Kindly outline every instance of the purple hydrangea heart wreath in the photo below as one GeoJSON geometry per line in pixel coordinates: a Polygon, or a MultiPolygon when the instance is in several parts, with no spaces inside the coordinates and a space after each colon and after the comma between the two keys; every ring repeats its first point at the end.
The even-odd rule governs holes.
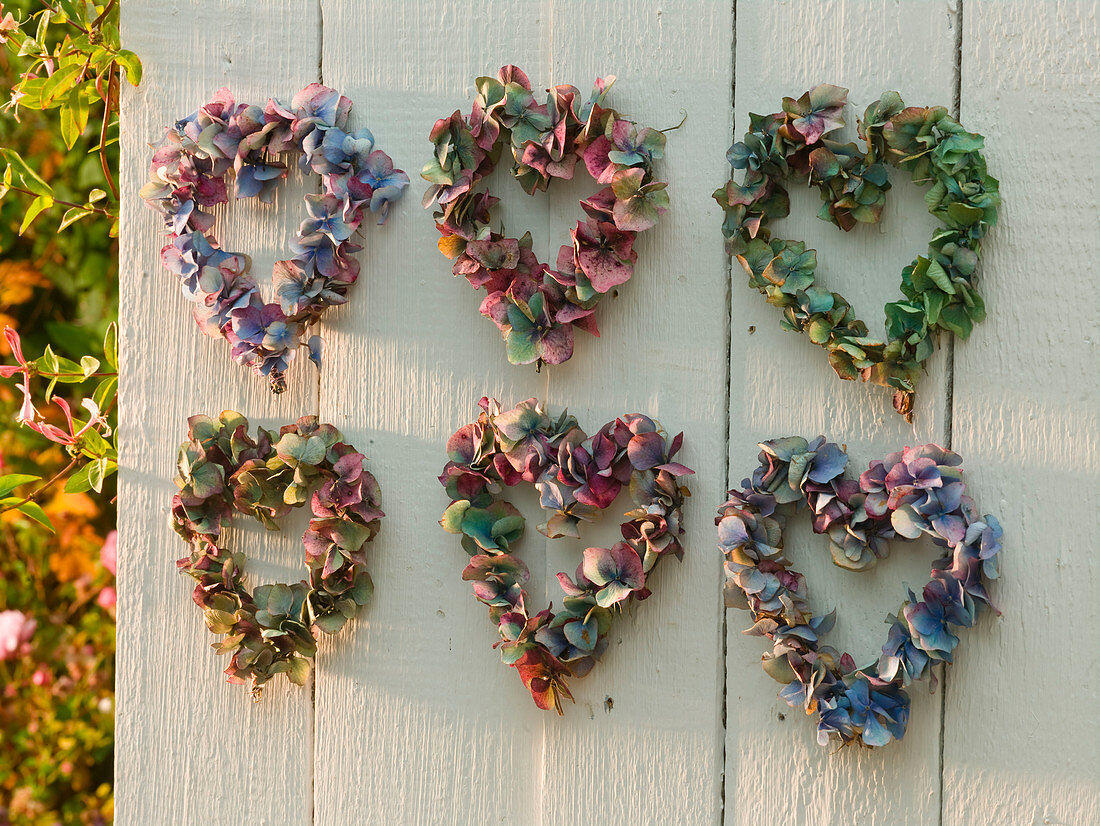
{"type": "Polygon", "coordinates": [[[980,517],[974,501],[965,495],[960,456],[933,444],[907,449],[874,461],[857,480],[842,476],[849,460],[843,448],[820,437],[810,442],[797,436],[760,443],[760,466],[719,510],[717,518],[719,545],[725,556],[727,605],[750,610],[755,624],[744,633],[769,638],[774,649],[762,659],[765,672],[786,686],[779,693],[789,704],[817,717],[818,742],[882,746],[904,736],[911,704],[905,686],[928,677],[934,687],[933,664],[951,662],[959,628],[972,627],[983,607],[995,609],[987,592],[988,580],[997,578],[1002,529],[994,516],[980,517]],[[897,614],[888,616],[888,636],[879,660],[858,668],[852,657],[821,642],[833,625],[836,613],[815,617],[808,606],[806,582],[783,554],[783,524],[800,503],[809,504],[815,533],[828,535],[834,563],[851,571],[866,571],[889,552],[885,541],[894,537],[911,540],[925,534],[946,552],[932,564],[931,577],[920,598],[910,590],[897,614]]]}
{"type": "Polygon", "coordinates": [[[534,398],[504,412],[497,401],[481,398],[479,420],[461,427],[448,441],[449,460],[439,479],[452,500],[440,522],[445,531],[462,535],[462,545],[471,558],[461,577],[473,583],[474,596],[489,608],[491,621],[499,628],[502,661],[515,668],[539,708],[561,712],[561,699],[572,699],[566,679],[586,675],[605,651],[612,620],[630,601],[649,598],[652,571],[665,556],[682,557],[682,504],[689,491],[678,480],[694,471],[673,460],[681,445],[683,433],[667,440],[655,421],[638,413],[620,416],[589,438],[566,411],[552,419],[534,398]],[[564,594],[562,609],[555,613],[550,606],[536,614],[528,604],[529,571],[512,547],[523,535],[525,519],[503,496],[504,490],[522,482],[533,483],[540,496],[540,505],[552,515],[537,529],[547,537],[577,536],[580,521],[590,521],[610,507],[622,489],[628,488],[635,504],[620,528],[624,540],[609,548],[587,548],[572,580],[565,572],[557,575],[564,594]]]}
{"type": "Polygon", "coordinates": [[[139,193],[151,207],[162,214],[170,241],[162,250],[163,264],[178,277],[200,329],[209,336],[225,338],[232,346],[232,358],[269,378],[274,393],[286,388],[285,372],[298,346],[307,344],[311,359],[320,367],[321,339],[317,334],[302,340],[328,307],[346,303],[348,290],[357,279],[360,267],[353,255],[362,248],[351,242],[368,208],[385,222],[390,204],[400,198],[410,181],[385,152],[375,149],[370,130],[345,131],[351,100],[316,82],[295,95],[289,108],[271,98],[264,107],[236,103],[228,89],[219,89],[212,100],[168,130],[150,165],[151,179],[139,193]],[[273,280],[278,302],[264,303],[251,270],[248,254],[223,251],[213,234],[214,214],[203,210],[228,201],[225,177],[231,168],[236,174],[236,197],[272,202],[279,182],[287,176],[287,165],[272,156],[287,152],[301,153],[300,167],[323,176],[323,193],[304,196],[307,215],[290,246],[295,256],[275,264],[273,280]]]}

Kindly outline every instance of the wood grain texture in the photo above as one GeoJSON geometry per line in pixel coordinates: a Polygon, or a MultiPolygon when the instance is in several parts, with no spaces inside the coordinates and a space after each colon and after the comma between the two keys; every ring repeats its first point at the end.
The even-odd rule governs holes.
{"type": "Polygon", "coordinates": [[[1098,456],[1097,328],[1100,324],[1100,302],[1096,301],[1097,203],[1098,6],[1095,2],[1007,3],[966,1],[964,9],[962,112],[965,127],[985,135],[989,172],[1000,180],[1003,203],[999,224],[984,247],[981,288],[990,314],[969,342],[956,348],[954,446],[965,459],[971,491],[982,511],[997,514],[1004,527],[1004,563],[994,596],[1005,615],[970,633],[948,683],[944,751],[944,826],[972,824],[1094,824],[1100,822],[1100,662],[1093,653],[1100,645],[1100,571],[1095,560],[1100,523],[1097,510],[1098,456]],[[1046,137],[1053,124],[1072,124],[1086,139],[1053,142],[1046,137]]]}
{"type": "MultiPolygon", "coordinates": [[[[853,747],[837,754],[816,744],[814,723],[776,697],[777,685],[759,667],[763,641],[740,633],[751,623],[746,612],[727,611],[726,824],[930,824],[938,820],[939,697],[915,689],[910,727],[901,747],[866,752],[853,747]],[[781,788],[783,793],[761,794],[764,788],[781,788]]],[[[806,3],[741,0],[736,8],[735,131],[738,137],[748,128],[748,112],[778,112],[782,99],[827,81],[850,89],[846,129],[854,140],[856,117],[885,90],[898,90],[909,105],[950,104],[954,92],[955,16],[946,0],[927,2],[834,1],[806,3]]],[[[909,426],[891,408],[889,390],[836,379],[822,350],[803,337],[779,329],[779,313],[749,286],[735,262],[732,283],[730,486],[736,485],[754,469],[760,440],[792,434],[823,435],[848,444],[852,471],[859,472],[872,459],[907,445],[944,440],[948,353],[941,348],[919,386],[914,424],[909,426]]],[[[815,216],[820,203],[815,190],[791,191],[791,216],[773,225],[779,237],[801,239],[818,251],[818,274],[827,286],[847,296],[874,335],[883,331],[883,304],[900,296],[900,270],[925,249],[935,223],[927,213],[919,190],[893,170],[887,206],[880,224],[843,233],[815,216]]],[[[905,598],[903,582],[916,586],[926,583],[933,550],[906,544],[872,572],[855,576],[832,565],[824,538],[813,536],[805,517],[794,520],[786,533],[787,549],[808,580],[811,604],[822,612],[838,608],[838,620],[830,642],[863,662],[875,656],[885,639],[884,619],[905,598]]]]}
{"type": "MultiPolygon", "coordinates": [[[[321,648],[317,681],[316,824],[343,824],[351,811],[408,823],[527,823],[539,807],[543,713],[534,707],[516,675],[500,663],[495,630],[460,575],[467,555],[437,523],[448,501],[437,479],[446,460],[446,440],[455,429],[478,416],[477,401],[484,394],[506,401],[545,395],[546,375],[508,365],[498,331],[476,310],[483,296],[450,274],[450,263],[438,252],[432,215],[419,204],[427,184],[418,176],[432,149],[428,136],[434,121],[459,109],[468,112],[475,93],[474,79],[512,61],[537,78],[549,73],[548,7],[521,2],[476,4],[415,2],[364,5],[353,0],[324,0],[324,79],[354,99],[353,123],[370,126],[378,142],[412,178],[412,185],[383,228],[369,233],[360,284],[362,302],[342,308],[327,335],[329,359],[322,377],[321,411],[367,452],[380,482],[386,519],[370,551],[369,566],[376,584],[375,599],[348,634],[321,648]],[[524,18],[502,38],[487,36],[493,26],[524,18]],[[351,748],[338,748],[350,729],[356,732],[351,748]]],[[[547,201],[527,198],[509,179],[506,166],[492,178],[508,227],[532,227],[538,247],[546,248],[547,201]]]]}
{"type": "MultiPolygon", "coordinates": [[[[577,799],[601,800],[610,820],[651,822],[658,811],[672,811],[685,823],[714,823],[719,804],[717,588],[706,551],[710,541],[705,502],[716,495],[725,433],[724,391],[725,289],[720,250],[701,245],[689,256],[658,240],[645,243],[637,276],[600,313],[607,338],[581,342],[572,363],[542,371],[507,364],[498,332],[476,313],[479,300],[437,251],[431,216],[417,205],[426,184],[415,176],[431,150],[427,136],[434,119],[471,106],[474,79],[512,61],[528,73],[537,89],[567,81],[586,91],[597,75],[617,73],[626,81],[612,92],[612,104],[673,126],[693,83],[716,95],[728,95],[729,67],[660,65],[669,75],[655,86],[646,83],[639,58],[622,59],[635,42],[654,39],[661,17],[633,2],[608,10],[608,19],[631,21],[609,30],[577,31],[580,7],[492,3],[493,20],[524,20],[504,46],[485,40],[485,17],[454,4],[412,4],[365,15],[358,3],[325,1],[324,79],[353,96],[382,146],[396,146],[415,183],[387,228],[372,239],[364,260],[369,287],[368,311],[345,310],[332,341],[333,359],[322,383],[322,412],[332,409],[341,426],[370,445],[384,489],[388,520],[373,552],[379,597],[354,635],[323,652],[317,690],[317,738],[322,744],[353,721],[362,721],[364,741],[352,757],[317,748],[317,823],[333,823],[350,810],[380,811],[398,790],[405,822],[503,823],[572,822],[577,799]],[[663,417],[669,427],[689,429],[688,461],[701,462],[711,485],[692,506],[690,562],[665,572],[656,596],[620,622],[621,651],[616,644],[593,674],[573,686],[578,700],[562,719],[535,710],[524,687],[490,647],[496,633],[459,576],[465,554],[436,524],[447,499],[435,480],[445,459],[443,447],[448,434],[477,414],[476,400],[485,393],[511,403],[534,395],[572,410],[591,432],[618,413],[639,410],[663,417]],[[695,305],[706,307],[698,329],[718,345],[691,373],[668,370],[686,360],[689,347],[669,319],[695,305]],[[701,587],[710,601],[703,627],[684,613],[682,596],[701,587]],[[676,790],[673,802],[617,791],[656,782],[676,790]],[[686,286],[685,268],[710,260],[709,271],[686,286]],[[636,372],[605,382],[625,360],[641,364],[636,372]],[[447,72],[419,72],[447,53],[447,72]],[[394,39],[405,52],[395,64],[386,50],[394,39]],[[364,380],[348,382],[343,364],[361,371],[364,380]],[[666,99],[659,108],[647,107],[655,92],[666,99]]],[[[503,198],[500,217],[517,235],[530,228],[538,255],[551,262],[580,211],[575,201],[593,182],[529,199],[509,177],[504,163],[491,184],[503,198]]],[[[691,174],[692,159],[726,138],[728,111],[721,110],[671,139],[669,173],[683,193],[662,233],[700,225],[709,177],[720,172],[719,162],[691,174]]],[[[558,590],[553,574],[575,569],[582,543],[546,542],[533,531],[537,512],[528,506],[529,533],[521,552],[539,581],[531,591],[542,604],[558,590]]],[[[716,24],[707,51],[728,48],[728,13],[696,20],[682,9],[665,13],[673,38],[698,35],[702,22],[716,24]]],[[[619,522],[610,515],[591,541],[606,541],[619,522]]]]}
{"type": "MultiPolygon", "coordinates": [[[[143,59],[146,74],[139,90],[123,86],[122,167],[120,470],[116,817],[120,824],[267,824],[281,826],[310,823],[312,714],[310,690],[274,680],[259,704],[250,703],[246,687],[227,685],[221,672],[226,663],[208,647],[214,639],[189,595],[194,581],[177,574],[174,562],[187,548],[168,526],[176,450],[186,435],[188,415],[238,409],[254,424],[275,427],[317,410],[317,376],[306,359],[293,365],[288,392],[274,398],[264,382],[230,360],[226,342],[202,336],[176,281],[159,263],[159,249],[164,243],[157,217],[136,194],[146,178],[151,152],[148,144],[159,140],[165,127],[194,110],[225,84],[239,99],[263,104],[272,94],[286,100],[317,76],[318,38],[299,31],[320,32],[317,10],[289,0],[256,5],[246,0],[203,4],[150,0],[128,0],[123,11],[123,38],[143,59]]],[[[217,233],[227,248],[251,252],[257,278],[269,297],[271,264],[287,254],[287,243],[301,219],[301,195],[316,184],[296,179],[281,190],[274,205],[232,204],[219,209],[217,233]]],[[[257,525],[234,531],[234,539],[249,555],[249,582],[296,581],[304,575],[299,525],[291,523],[283,533],[269,535],[257,525]]]]}
{"type": "MultiPolygon", "coordinates": [[[[721,212],[709,194],[728,177],[724,149],[747,128],[749,112],[776,112],[782,98],[826,81],[850,88],[849,134],[866,104],[893,88],[911,105],[952,105],[958,82],[958,0],[695,1],[445,0],[290,2],[127,0],[122,36],[145,61],[145,82],[123,96],[122,359],[116,816],[118,824],[577,824],[1089,824],[1100,822],[1100,724],[1097,720],[1100,577],[1095,563],[1097,456],[1096,336],[1100,307],[1084,285],[1095,281],[1097,2],[1008,3],[966,0],[962,38],[962,123],[987,136],[987,157],[1005,198],[1001,223],[987,239],[981,272],[989,317],[968,340],[931,358],[912,426],[893,413],[886,389],[838,381],[820,348],[790,332],[721,251],[721,212]],[[846,441],[854,470],[901,446],[953,438],[980,509],[1003,517],[1007,553],[996,595],[1006,615],[966,634],[942,695],[915,689],[907,738],[885,750],[831,752],[816,745],[813,723],[775,697],[777,685],[760,670],[761,640],[741,635],[748,613],[723,610],[712,515],[723,494],[755,467],[758,440],[796,433],[846,441]],[[574,689],[564,719],[540,711],[491,645],[497,634],[460,576],[466,554],[436,523],[448,500],[437,482],[449,433],[475,417],[482,394],[513,403],[534,395],[573,412],[589,432],[621,412],[646,412],[685,437],[684,461],[693,467],[684,562],[662,564],[653,596],[616,622],[606,656],[574,689]],[[241,100],[285,99],[318,78],[353,99],[352,126],[364,126],[414,181],[384,227],[367,226],[353,300],[325,319],[326,365],[319,377],[303,359],[281,398],[229,359],[225,342],[201,337],[171,276],[161,268],[156,217],[136,197],[161,131],[227,84],[241,100]],[[586,92],[597,75],[618,75],[609,104],[646,126],[675,126],[657,173],[669,182],[673,208],[640,242],[636,275],[599,307],[600,340],[580,334],[572,361],[541,371],[508,365],[498,331],[476,312],[481,299],[439,253],[420,174],[435,119],[471,107],[475,79],[508,62],[524,68],[536,89],[567,82],[586,92]],[[175,454],[191,414],[230,408],[270,428],[316,411],[370,457],[387,515],[368,555],[376,596],[357,621],[321,643],[313,685],[300,690],[276,680],[254,707],[241,687],[226,686],[200,615],[173,563],[186,548],[167,526],[175,454]],[[1083,122],[1078,139],[1054,143],[1050,129],[1083,122]]],[[[822,281],[848,297],[874,333],[882,329],[882,304],[898,297],[901,268],[924,250],[934,225],[917,188],[895,173],[882,223],[845,234],[817,218],[817,192],[792,191],[792,213],[775,230],[817,249],[822,281]]],[[[923,585],[934,550],[907,542],[873,572],[856,577],[836,568],[805,520],[793,521],[786,545],[810,581],[811,605],[840,613],[831,641],[862,661],[876,654],[906,585],[923,585]]],[[[530,199],[501,167],[491,183],[509,232],[531,231],[538,256],[551,262],[593,186],[586,175],[530,199]]],[[[318,184],[295,175],[272,207],[232,204],[218,214],[224,246],[250,251],[262,285],[301,218],[300,196],[318,184]]],[[[520,553],[533,571],[532,600],[561,602],[554,573],[574,570],[583,546],[614,542],[625,495],[577,542],[543,540],[531,491],[513,496],[529,520],[520,553]]],[[[255,583],[300,578],[300,519],[278,534],[235,528],[255,583]]]]}
{"type": "MultiPolygon", "coordinates": [[[[590,2],[553,2],[551,75],[538,85],[570,83],[586,92],[597,76],[618,75],[609,104],[642,125],[664,130],[687,118],[682,128],[667,133],[667,150],[657,172],[669,185],[672,206],[655,229],[640,237],[635,275],[599,305],[600,339],[583,336],[573,360],[549,371],[550,399],[577,414],[588,433],[625,411],[657,416],[670,434],[685,431],[683,461],[698,472],[686,481],[693,493],[685,506],[685,560],[664,562],[654,577],[653,597],[635,605],[612,628],[609,650],[589,676],[573,682],[577,708],[568,708],[565,720],[545,719],[543,822],[564,825],[578,822],[580,800],[601,801],[597,813],[607,823],[718,824],[721,787],[721,593],[713,551],[713,504],[721,495],[727,418],[725,373],[728,327],[726,261],[720,244],[714,244],[713,182],[724,173],[723,147],[730,131],[731,13],[726,4],[637,0],[600,5],[596,15],[590,2]]],[[[582,531],[582,540],[547,542],[545,578],[574,570],[585,546],[617,542],[621,515],[630,505],[624,493],[594,530],[582,531]]],[[[551,195],[554,249],[581,214],[576,199],[596,191],[591,179],[582,173],[572,187],[551,195]]]]}

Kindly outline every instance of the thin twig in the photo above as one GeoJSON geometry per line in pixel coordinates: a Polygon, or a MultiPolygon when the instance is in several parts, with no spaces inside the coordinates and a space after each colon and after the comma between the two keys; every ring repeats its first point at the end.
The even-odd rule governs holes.
{"type": "Polygon", "coordinates": [[[79,457],[71,460],[69,464],[21,501],[5,508],[5,511],[17,509],[30,502],[34,501],[51,486],[75,467],[79,461],[79,457]]]}
{"type": "Polygon", "coordinates": [[[118,0],[111,0],[100,15],[92,21],[91,27],[94,29],[99,27],[99,26],[111,12],[116,4],[118,0]]]}
{"type": "MultiPolygon", "coordinates": [[[[118,63],[112,62],[108,70],[108,78],[106,94],[104,101],[104,111],[100,135],[99,151],[102,169],[107,182],[114,196],[116,203],[119,199],[119,193],[112,175],[105,150],[109,121],[111,117],[111,106],[113,85],[118,63]]],[[[112,0],[111,6],[115,5],[112,0]]]]}
{"type": "MultiPolygon", "coordinates": [[[[44,197],[50,197],[54,204],[66,207],[77,208],[109,217],[117,217],[111,212],[99,207],[83,204],[79,204],[55,198],[52,195],[44,197]]],[[[39,197],[41,194],[18,186],[8,185],[7,189],[31,196],[39,197]]]]}
{"type": "Polygon", "coordinates": [[[84,378],[109,377],[118,377],[118,372],[96,372],[85,375],[84,373],[55,373],[39,372],[34,375],[44,378],[55,379],[80,376],[84,378]]]}
{"type": "MultiPolygon", "coordinates": [[[[66,21],[68,23],[82,33],[86,35],[90,34],[89,30],[79,23],[69,18],[68,15],[65,15],[66,21]]],[[[51,6],[50,9],[55,14],[63,13],[59,7],[51,6]]]]}

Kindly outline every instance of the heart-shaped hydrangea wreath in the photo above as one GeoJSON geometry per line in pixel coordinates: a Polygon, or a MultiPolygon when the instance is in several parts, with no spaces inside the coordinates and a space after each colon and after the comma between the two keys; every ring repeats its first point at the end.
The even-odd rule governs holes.
{"type": "Polygon", "coordinates": [[[740,184],[733,178],[713,195],[726,212],[723,227],[728,253],[738,258],[752,285],[783,311],[783,328],[807,334],[812,342],[827,349],[830,364],[841,379],[870,382],[895,388],[894,407],[911,419],[913,393],[924,361],[932,354],[938,333],[944,330],[965,339],[986,311],[975,286],[983,236],[996,222],[999,202],[998,182],[986,173],[982,135],[969,133],[941,107],[905,107],[897,92],[887,92],[867,108],[857,130],[867,149],[830,140],[827,136],[845,124],[842,115],[848,90],[823,84],[797,98],[784,98],[782,112],[764,116],[750,113],[750,130],[726,155],[734,170],[746,170],[740,184]],[[856,318],[848,300],[823,288],[815,281],[816,252],[801,242],[771,237],[770,221],[789,214],[789,198],[782,181],[793,173],[818,188],[824,203],[818,216],[847,232],[858,223],[878,222],[889,187],[886,163],[910,172],[914,182],[930,186],[924,197],[929,212],[944,224],[933,235],[926,254],[903,269],[901,289],[905,299],[885,305],[886,340],[869,337],[867,324],[856,318]]]}
{"type": "Polygon", "coordinates": [[[505,340],[508,360],[514,364],[566,362],[573,354],[574,326],[599,336],[594,312],[602,296],[631,277],[637,257],[634,245],[637,234],[653,227],[668,205],[667,184],[653,179],[653,161],[663,157],[666,140],[663,132],[638,126],[602,104],[615,78],[597,79],[592,96],[583,102],[576,87],[564,85],[548,90],[547,104],[537,103],[527,76],[515,66],[504,66],[495,78],[481,77],[476,80],[477,96],[469,119],[457,112],[436,122],[429,137],[435,146],[433,159],[423,168],[422,177],[432,184],[423,197],[425,208],[438,208],[434,214],[441,237],[437,245],[447,258],[454,260],[453,274],[465,276],[475,289],[485,288],[488,294],[479,311],[497,325],[505,340]],[[477,185],[492,173],[506,144],[513,159],[512,173],[528,194],[547,189],[553,178],[571,180],[579,160],[603,188],[580,204],[588,217],[571,231],[572,243],[560,247],[555,270],[535,258],[530,232],[517,239],[491,229],[492,210],[499,200],[477,185]]]}
{"type": "Polygon", "coordinates": [[[202,415],[189,418],[188,441],[180,445],[176,483],[181,490],[172,500],[172,527],[191,546],[191,555],[178,560],[178,568],[198,581],[192,597],[201,608],[210,631],[228,636],[212,646],[220,653],[232,654],[226,673],[230,683],[251,682],[252,697],[258,699],[265,684],[281,671],[299,686],[307,680],[316,647],[314,628],[332,635],[372,597],[373,585],[366,568],[366,545],[377,535],[382,517],[379,484],[365,466],[366,457],[347,444],[337,429],[308,415],[274,433],[259,427],[256,439],[250,438],[247,418],[228,410],[216,420],[202,415]],[[292,584],[263,585],[250,592],[243,583],[245,554],[226,551],[222,534],[236,512],[254,517],[271,530],[278,530],[276,520],[310,500],[312,517],[303,538],[308,579],[292,584]]]}
{"type": "Polygon", "coordinates": [[[726,557],[726,604],[750,610],[755,624],[744,633],[769,638],[774,649],[762,659],[765,672],[786,686],[779,693],[790,705],[818,715],[818,742],[882,746],[905,735],[911,704],[905,686],[929,677],[934,688],[933,664],[951,662],[959,627],[972,627],[983,605],[994,609],[987,592],[988,580],[997,577],[1002,530],[995,516],[980,517],[972,499],[965,495],[960,456],[933,444],[903,450],[871,463],[857,481],[843,476],[848,461],[844,448],[819,437],[810,443],[798,436],[761,443],[760,466],[720,509],[717,520],[719,545],[726,557]],[[852,657],[821,643],[836,615],[814,616],[809,608],[806,582],[783,555],[784,520],[803,502],[813,514],[813,531],[828,534],[834,563],[851,571],[865,571],[888,554],[887,539],[913,539],[925,533],[946,552],[932,564],[932,575],[920,599],[911,590],[896,615],[888,616],[889,632],[879,660],[857,668],[852,657]]]}
{"type": "Polygon", "coordinates": [[[269,378],[274,393],[286,388],[285,372],[298,346],[307,344],[311,359],[320,367],[321,338],[304,336],[328,307],[345,303],[350,286],[357,280],[360,265],[352,255],[363,248],[351,242],[369,206],[385,222],[390,203],[400,198],[410,180],[383,151],[375,150],[370,130],[344,131],[352,101],[333,90],[314,82],[296,94],[289,108],[271,98],[264,107],[236,103],[228,89],[220,89],[210,102],[168,130],[150,165],[151,180],[139,193],[164,219],[170,241],[161,251],[164,266],[177,276],[199,326],[206,335],[225,338],[232,346],[232,358],[269,378]],[[228,200],[225,178],[230,169],[235,171],[237,199],[256,197],[270,204],[281,179],[287,176],[287,166],[272,156],[288,152],[301,153],[300,166],[322,176],[323,193],[304,196],[308,215],[290,245],[295,257],[275,263],[273,279],[278,302],[264,303],[251,272],[251,259],[247,254],[223,251],[213,234],[214,215],[203,210],[228,200]]]}
{"type": "Polygon", "coordinates": [[[462,535],[462,545],[471,558],[461,577],[472,582],[475,597],[489,608],[491,619],[498,628],[503,662],[515,668],[539,708],[561,710],[561,697],[572,699],[566,678],[585,676],[604,652],[613,616],[631,601],[650,597],[651,572],[664,556],[682,557],[682,503],[688,492],[677,480],[694,472],[673,460],[682,443],[682,433],[667,441],[657,422],[639,413],[620,416],[589,438],[566,411],[552,419],[534,398],[504,412],[497,401],[481,398],[479,420],[460,428],[448,441],[449,460],[440,478],[452,500],[440,523],[447,532],[462,535]],[[528,603],[529,570],[511,548],[523,535],[525,520],[502,496],[504,489],[523,482],[534,483],[542,508],[553,513],[537,530],[549,538],[578,537],[579,522],[594,520],[600,512],[609,508],[623,487],[628,487],[635,505],[621,526],[623,541],[610,548],[587,547],[573,580],[565,572],[557,575],[564,593],[563,608],[555,613],[552,605],[536,614],[528,603]]]}

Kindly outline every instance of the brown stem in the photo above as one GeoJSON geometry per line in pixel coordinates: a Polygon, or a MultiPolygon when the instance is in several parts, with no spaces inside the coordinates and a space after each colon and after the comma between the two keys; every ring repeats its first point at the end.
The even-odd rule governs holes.
{"type": "MultiPolygon", "coordinates": [[[[112,98],[114,76],[117,69],[117,63],[112,62],[107,73],[108,78],[106,94],[104,101],[104,111],[100,134],[99,151],[103,173],[117,203],[119,199],[119,193],[110,169],[106,154],[106,139],[112,108],[111,104],[112,98]]],[[[114,4],[114,0],[112,2],[100,17],[102,18],[114,4]]]]}
{"type": "Polygon", "coordinates": [[[35,500],[51,486],[70,471],[77,465],[79,458],[73,458],[68,465],[35,490],[21,501],[5,508],[5,511],[17,509],[23,505],[35,500]]]}
{"type": "MultiPolygon", "coordinates": [[[[66,15],[66,22],[68,23],[82,33],[86,35],[90,34],[89,30],[78,23],[70,19],[66,15]]],[[[51,9],[56,15],[61,11],[59,7],[53,6],[51,4],[51,9]]]]}
{"type": "Polygon", "coordinates": [[[81,376],[85,378],[108,377],[118,377],[118,372],[99,372],[91,373],[86,376],[82,373],[57,373],[39,372],[35,375],[46,378],[63,378],[81,376]]]}
{"type": "MultiPolygon", "coordinates": [[[[107,210],[98,207],[74,203],[63,200],[57,199],[52,196],[46,196],[51,198],[54,204],[62,206],[81,209],[100,214],[109,217],[115,217],[114,214],[107,210]]],[[[28,195],[37,197],[41,194],[18,186],[11,185],[7,187],[9,190],[19,192],[28,195]]]]}
{"type": "Polygon", "coordinates": [[[117,0],[111,0],[100,15],[92,21],[91,28],[95,29],[100,26],[100,25],[110,13],[113,9],[117,2],[117,0]]]}

